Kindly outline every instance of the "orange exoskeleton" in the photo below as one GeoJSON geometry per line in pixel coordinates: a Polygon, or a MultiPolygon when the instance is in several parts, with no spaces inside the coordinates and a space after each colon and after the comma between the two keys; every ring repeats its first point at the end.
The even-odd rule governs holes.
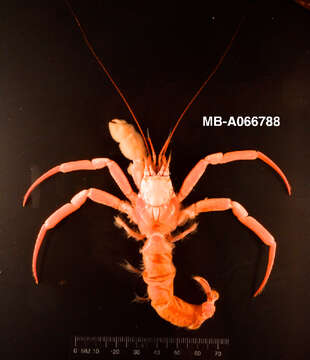
{"type": "Polygon", "coordinates": [[[269,158],[258,150],[245,150],[212,154],[205,157],[196,164],[186,177],[179,191],[175,193],[171,182],[169,169],[170,157],[166,158],[166,152],[171,139],[182,117],[216,71],[229,49],[238,31],[238,28],[214,70],[193,97],[181,115],[159,154],[156,156],[149,134],[146,138],[139,124],[124,96],[92,48],[76,16],[68,4],[88,47],[124,101],[139,129],[138,133],[131,124],[123,120],[115,119],[108,124],[112,138],[119,143],[122,154],[131,161],[128,170],[138,190],[134,192],[125,174],[115,162],[107,158],[98,158],[91,160],[82,160],[65,163],[54,167],[37,179],[30,187],[24,197],[24,206],[33,189],[44,180],[60,171],[64,173],[79,170],[95,170],[107,167],[111,175],[127,199],[124,201],[102,190],[94,188],[82,190],[72,198],[70,202],[59,208],[45,221],[40,230],[34,248],[32,266],[34,280],[38,283],[36,264],[40,247],[47,231],[55,226],[63,219],[80,208],[88,199],[113,208],[127,215],[131,222],[137,225],[139,232],[132,229],[119,217],[115,218],[116,225],[123,228],[129,236],[144,242],[141,251],[144,265],[143,270],[136,269],[128,263],[124,266],[130,271],[141,273],[147,286],[148,298],[152,306],[162,318],[177,326],[196,329],[207,319],[213,316],[215,309],[215,303],[219,295],[204,278],[197,276],[193,278],[201,285],[207,300],[199,305],[190,304],[174,295],[174,279],[176,272],[172,259],[174,243],[183,238],[196,229],[196,223],[189,226],[180,234],[172,235],[175,229],[203,212],[231,210],[238,220],[255,233],[269,248],[268,264],[264,278],[254,295],[258,295],[266,285],[272,270],[276,251],[276,243],[272,235],[256,220],[250,216],[242,205],[228,198],[206,198],[184,208],[181,203],[189,194],[204,173],[208,165],[222,164],[234,161],[259,159],[271,166],[280,176],[286,185],[289,195],[291,190],[288,180],[279,167],[269,158]]]}

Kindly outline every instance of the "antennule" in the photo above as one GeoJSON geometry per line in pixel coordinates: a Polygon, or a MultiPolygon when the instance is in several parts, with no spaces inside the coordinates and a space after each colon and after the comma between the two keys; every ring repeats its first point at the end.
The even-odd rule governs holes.
{"type": "Polygon", "coordinates": [[[152,160],[155,167],[156,167],[156,154],[151,140],[149,132],[149,130],[147,127],[147,139],[150,145],[152,157],[152,160]]]}

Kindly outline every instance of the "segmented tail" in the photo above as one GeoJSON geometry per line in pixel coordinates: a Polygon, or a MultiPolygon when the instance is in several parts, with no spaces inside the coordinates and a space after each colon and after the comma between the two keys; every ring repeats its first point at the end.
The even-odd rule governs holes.
{"type": "Polygon", "coordinates": [[[160,316],[167,321],[177,326],[184,327],[191,329],[198,329],[205,320],[212,317],[215,311],[215,302],[219,296],[215,290],[212,290],[207,281],[201,277],[193,277],[201,286],[207,297],[207,301],[199,305],[192,304],[188,303],[174,295],[174,286],[173,286],[176,270],[172,262],[172,255],[173,245],[165,239],[162,234],[156,233],[147,239],[141,251],[143,256],[144,270],[142,275],[144,280],[148,286],[148,296],[151,301],[151,305],[160,316]]]}

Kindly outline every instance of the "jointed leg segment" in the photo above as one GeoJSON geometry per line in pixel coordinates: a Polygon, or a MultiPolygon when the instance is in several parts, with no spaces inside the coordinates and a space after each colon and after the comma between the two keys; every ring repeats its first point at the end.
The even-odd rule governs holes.
{"type": "Polygon", "coordinates": [[[115,161],[105,158],[97,158],[90,160],[82,160],[64,163],[56,166],[45,173],[41,176],[30,186],[25,195],[23,202],[23,206],[25,205],[29,196],[33,189],[46,179],[59,172],[65,173],[73,171],[84,170],[96,170],[101,169],[107,166],[111,175],[121,190],[127,198],[132,201],[138,196],[134,192],[126,176],[122,170],[115,161]]]}
{"type": "Polygon", "coordinates": [[[241,223],[242,223],[256,234],[269,248],[269,254],[268,263],[264,279],[256,292],[255,291],[254,297],[258,295],[262,291],[266,284],[271,273],[275,257],[276,249],[276,243],[273,236],[269,233],[267,229],[260,224],[257,220],[250,216],[248,214],[245,208],[237,202],[233,201],[228,198],[221,198],[217,199],[205,199],[194,204],[183,210],[182,222],[187,218],[194,219],[200,212],[219,211],[223,211],[231,209],[233,213],[241,223]]]}
{"type": "Polygon", "coordinates": [[[33,275],[37,284],[38,284],[38,280],[36,268],[36,264],[39,251],[45,235],[47,231],[55,227],[59,222],[72,213],[76,211],[85,203],[88,198],[98,203],[115,208],[116,209],[127,214],[128,216],[132,216],[132,209],[129,203],[121,200],[114,196],[104,191],[93,188],[89,188],[91,189],[81,191],[72,198],[70,202],[64,205],[57,210],[45,221],[40,230],[36,241],[33,254],[32,265],[33,275]]]}
{"type": "Polygon", "coordinates": [[[175,242],[180,240],[184,238],[189,234],[193,232],[197,229],[198,224],[196,223],[195,223],[187,229],[181,233],[173,237],[171,235],[170,242],[175,242]]]}
{"type": "Polygon", "coordinates": [[[266,163],[274,169],[280,176],[284,182],[287,188],[289,194],[291,194],[291,188],[289,183],[286,177],[282,171],[272,160],[262,153],[258,151],[252,150],[243,150],[241,151],[236,151],[225,153],[217,153],[206,156],[206,157],[198,162],[190,172],[185,179],[181,187],[180,191],[178,195],[179,200],[182,201],[187,197],[197,183],[209,164],[215,165],[219,164],[223,164],[234,161],[241,160],[252,160],[259,159],[266,163]]]}
{"type": "Polygon", "coordinates": [[[127,225],[120,217],[116,216],[115,218],[115,222],[116,226],[121,227],[125,230],[129,237],[132,237],[138,241],[143,240],[145,237],[146,236],[140,233],[136,232],[127,225]]]}

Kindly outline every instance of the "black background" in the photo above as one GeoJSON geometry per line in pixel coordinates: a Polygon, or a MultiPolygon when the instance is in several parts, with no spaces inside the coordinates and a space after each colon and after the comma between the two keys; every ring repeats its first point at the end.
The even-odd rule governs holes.
{"type": "Polygon", "coordinates": [[[124,5],[114,1],[71,1],[98,54],[126,95],[144,129],[149,128],[154,145],[159,149],[185,105],[216,64],[242,17],[246,16],[234,45],[218,72],[185,116],[173,139],[171,177],[177,191],[188,172],[198,160],[210,153],[246,149],[258,149],[272,158],[285,172],[292,184],[293,196],[289,197],[281,180],[273,170],[258,160],[210,167],[184,204],[189,204],[205,197],[229,197],[239,202],[275,236],[278,245],[275,266],[265,291],[255,299],[251,297],[263,278],[268,254],[266,246],[233,217],[230,212],[199,215],[199,231],[176,245],[174,260],[177,270],[175,289],[177,295],[190,302],[203,302],[203,294],[190,278],[197,274],[207,278],[220,295],[215,316],[194,333],[179,329],[159,318],[149,304],[131,303],[135,293],[143,296],[146,289],[141,279],[123,270],[118,264],[126,259],[137,267],[141,261],[138,244],[113,225],[114,210],[90,202],[47,234],[38,264],[40,285],[36,286],[31,275],[31,258],[36,235],[45,218],[82,189],[97,187],[123,197],[107,170],[57,175],[40,185],[25,209],[21,207],[22,196],[35,177],[57,164],[72,160],[111,157],[125,170],[128,164],[109,135],[107,123],[115,117],[131,120],[126,108],[83,42],[77,26],[63,1],[2,1],[1,5],[0,42],[0,172],[0,271],[0,351],[4,359],[21,359],[31,354],[33,359],[67,359],[71,335],[114,335],[230,337],[232,359],[306,359],[309,352],[309,208],[309,142],[310,12],[291,1],[261,1],[250,6],[248,1],[211,2],[202,6],[199,2],[162,4],[156,2],[124,5]],[[202,127],[203,115],[237,116],[254,115],[281,116],[281,127],[202,127]]]}

